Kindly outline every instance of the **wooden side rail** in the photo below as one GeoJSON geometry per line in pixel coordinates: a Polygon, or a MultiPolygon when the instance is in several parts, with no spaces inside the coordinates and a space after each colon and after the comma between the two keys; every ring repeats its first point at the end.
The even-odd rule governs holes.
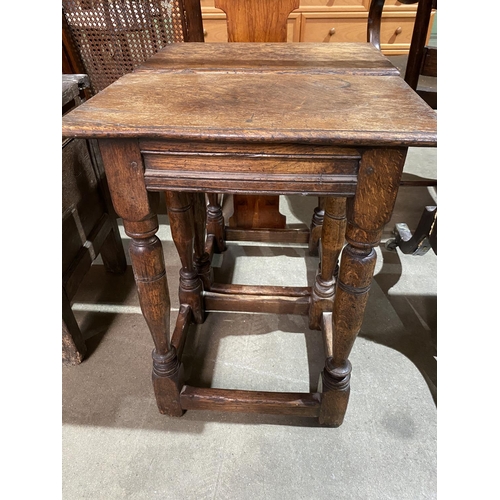
{"type": "Polygon", "coordinates": [[[210,388],[200,388],[184,385],[180,394],[181,406],[183,410],[207,410],[239,412],[290,415],[309,417],[318,417],[320,412],[321,394],[317,393],[299,393],[251,391],[210,388]]]}
{"type": "Polygon", "coordinates": [[[295,297],[285,296],[256,295],[234,294],[219,294],[209,291],[204,293],[205,310],[208,312],[213,311],[240,312],[272,313],[275,314],[287,314],[308,315],[310,304],[310,296],[304,296],[295,297]]]}

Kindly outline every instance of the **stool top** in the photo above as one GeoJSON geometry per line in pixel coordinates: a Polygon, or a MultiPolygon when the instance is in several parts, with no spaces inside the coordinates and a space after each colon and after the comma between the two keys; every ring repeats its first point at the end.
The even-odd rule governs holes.
{"type": "Polygon", "coordinates": [[[314,143],[350,146],[436,146],[436,113],[387,65],[388,61],[375,49],[368,44],[233,44],[175,44],[167,47],[133,73],[124,76],[63,118],[63,134],[68,137],[118,137],[186,140],[314,143]]]}
{"type": "Polygon", "coordinates": [[[235,43],[185,43],[167,47],[157,53],[136,69],[136,71],[160,70],[167,71],[174,69],[180,71],[217,71],[262,72],[268,71],[285,72],[298,72],[347,74],[352,73],[379,75],[400,75],[399,71],[382,53],[369,43],[340,43],[336,44],[322,43],[235,43]]]}

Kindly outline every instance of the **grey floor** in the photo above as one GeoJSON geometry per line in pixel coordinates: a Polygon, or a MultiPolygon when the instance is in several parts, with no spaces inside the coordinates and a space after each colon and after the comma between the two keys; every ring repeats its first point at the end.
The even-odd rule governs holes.
{"type": "MultiPolygon", "coordinates": [[[[344,424],[338,429],[320,427],[311,419],[198,411],[189,411],[180,419],[159,415],[151,387],[151,353],[153,345],[140,311],[130,267],[124,276],[108,276],[98,258],[79,289],[72,306],[89,345],[89,356],[80,366],[63,366],[63,498],[68,500],[87,499],[296,499],[415,500],[436,498],[436,350],[437,256],[431,251],[421,257],[387,251],[382,244],[377,250],[379,256],[363,326],[352,352],[351,398],[344,424]]],[[[216,387],[305,392],[315,390],[324,360],[320,334],[307,328],[307,320],[302,316],[210,313],[204,325],[192,329],[184,355],[188,375],[193,382],[216,387]]],[[[218,277],[237,283],[307,285],[313,279],[318,260],[308,256],[305,246],[271,246],[233,243],[219,264],[218,277]]],[[[406,222],[413,230],[425,205],[437,203],[434,188],[401,187],[392,221],[387,225],[383,240],[388,239],[395,222],[406,222]]],[[[173,304],[172,324],[178,307],[176,296],[179,263],[170,235],[167,215],[160,215],[160,237],[163,243],[173,304]]],[[[436,149],[410,150],[405,168],[406,176],[436,176],[436,149]]],[[[309,224],[316,199],[303,197],[284,197],[281,207],[290,224],[309,224]]],[[[122,232],[126,249],[129,241],[122,232]]]]}

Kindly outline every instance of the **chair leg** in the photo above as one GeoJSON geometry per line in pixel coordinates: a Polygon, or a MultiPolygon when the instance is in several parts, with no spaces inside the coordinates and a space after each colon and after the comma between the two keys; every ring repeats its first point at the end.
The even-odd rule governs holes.
{"type": "Polygon", "coordinates": [[[115,219],[111,220],[112,228],[102,245],[99,251],[103,261],[103,263],[107,271],[113,273],[120,274],[125,272],[127,268],[127,263],[122,241],[117,224],[115,219]]]}
{"type": "Polygon", "coordinates": [[[419,256],[426,254],[432,248],[437,255],[437,206],[426,206],[414,233],[412,234],[406,223],[397,223],[393,231],[395,238],[391,239],[386,242],[386,249],[395,251],[398,247],[403,254],[407,254],[419,256]]]}
{"type": "Polygon", "coordinates": [[[62,359],[63,363],[73,365],[80,364],[83,360],[87,350],[85,342],[70,305],[70,301],[64,289],[62,291],[62,359]]]}

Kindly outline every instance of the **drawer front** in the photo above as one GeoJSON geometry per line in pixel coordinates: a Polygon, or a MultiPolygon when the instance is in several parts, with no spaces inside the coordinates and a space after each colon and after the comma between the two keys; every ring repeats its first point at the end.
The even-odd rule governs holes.
{"type": "MultiPolygon", "coordinates": [[[[226,18],[224,13],[216,13],[214,14],[206,14],[203,18],[204,38],[205,42],[227,42],[228,40],[226,18]]],[[[300,42],[301,14],[291,14],[288,20],[287,27],[287,42],[300,42]]]]}
{"type": "MultiPolygon", "coordinates": [[[[345,16],[329,14],[313,13],[303,13],[301,42],[367,42],[367,15],[357,15],[345,16]]],[[[414,13],[409,13],[403,16],[399,12],[397,16],[391,15],[384,15],[382,20],[381,33],[381,39],[382,51],[384,49],[409,47],[411,40],[414,22],[414,13]]]]}
{"type": "Polygon", "coordinates": [[[209,19],[203,19],[204,37],[205,42],[227,42],[228,40],[226,19],[224,14],[215,14],[212,16],[217,16],[217,18],[212,17],[209,19]]]}
{"type": "Polygon", "coordinates": [[[310,14],[304,13],[302,23],[302,31],[301,42],[366,42],[367,17],[352,18],[346,17],[343,18],[328,14],[310,14]]]}
{"type": "Polygon", "coordinates": [[[300,4],[299,11],[317,11],[319,10],[324,11],[368,11],[370,2],[370,0],[300,0],[300,4]]]}

